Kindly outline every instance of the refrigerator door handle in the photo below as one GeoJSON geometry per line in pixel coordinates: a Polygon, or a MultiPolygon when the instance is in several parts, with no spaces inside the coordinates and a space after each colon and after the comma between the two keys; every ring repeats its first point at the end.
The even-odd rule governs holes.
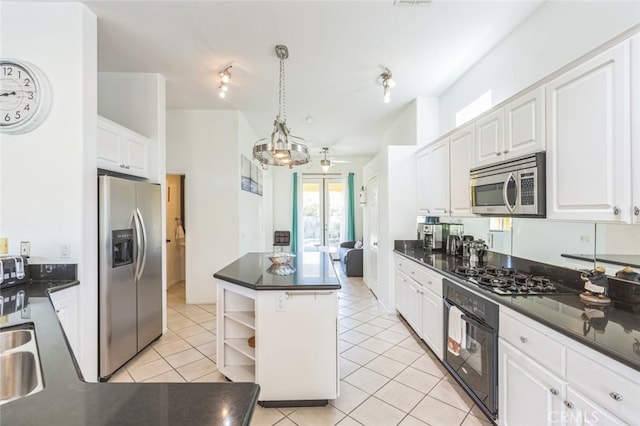
{"type": "Polygon", "coordinates": [[[142,234],[142,242],[143,240],[142,249],[142,260],[140,265],[138,269],[138,273],[136,277],[137,279],[141,278],[145,268],[147,256],[147,247],[148,243],[146,229],[142,216],[139,209],[136,209],[136,212],[141,230],[142,234]]]}
{"type": "Polygon", "coordinates": [[[131,218],[130,225],[135,227],[136,238],[135,253],[135,262],[134,279],[138,280],[139,271],[141,263],[141,257],[142,253],[141,248],[142,241],[141,228],[138,217],[136,211],[133,211],[131,218]]]}

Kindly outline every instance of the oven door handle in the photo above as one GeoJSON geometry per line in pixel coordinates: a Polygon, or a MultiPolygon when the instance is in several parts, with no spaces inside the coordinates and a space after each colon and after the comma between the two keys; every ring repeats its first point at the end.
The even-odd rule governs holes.
{"type": "Polygon", "coordinates": [[[490,327],[462,313],[461,318],[462,320],[471,324],[488,332],[488,333],[495,334],[495,331],[490,327]]]}

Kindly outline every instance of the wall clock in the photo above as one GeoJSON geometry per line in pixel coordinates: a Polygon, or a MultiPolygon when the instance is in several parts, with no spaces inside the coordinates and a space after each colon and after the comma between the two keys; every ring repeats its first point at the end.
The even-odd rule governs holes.
{"type": "Polygon", "coordinates": [[[46,118],[49,112],[51,104],[51,89],[46,75],[36,66],[28,62],[12,59],[0,58],[0,132],[10,134],[20,134],[29,132],[37,128],[46,118]]]}

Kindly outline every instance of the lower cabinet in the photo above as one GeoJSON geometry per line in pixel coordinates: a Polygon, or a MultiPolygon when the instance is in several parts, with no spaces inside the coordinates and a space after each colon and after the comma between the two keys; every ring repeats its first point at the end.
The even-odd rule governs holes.
{"type": "Polygon", "coordinates": [[[443,358],[443,302],[442,297],[429,290],[425,289],[422,296],[422,338],[427,344],[442,361],[443,358]]]}
{"type": "Polygon", "coordinates": [[[54,307],[70,348],[73,352],[74,356],[78,359],[79,340],[78,317],[78,304],[77,287],[74,286],[50,293],[50,299],[54,307]]]}
{"type": "Polygon", "coordinates": [[[402,308],[398,307],[399,311],[416,333],[420,336],[422,335],[422,297],[423,291],[421,285],[401,272],[396,273],[399,290],[398,291],[402,293],[402,308]]]}
{"type": "Polygon", "coordinates": [[[564,403],[565,407],[565,414],[564,418],[565,424],[573,426],[602,425],[625,425],[628,424],[610,414],[597,404],[571,387],[573,386],[568,386],[567,390],[566,399],[564,403]]]}
{"type": "Polygon", "coordinates": [[[232,381],[255,382],[261,386],[259,401],[295,401],[336,399],[339,394],[338,350],[338,307],[337,292],[333,290],[280,291],[276,290],[256,291],[237,285],[218,280],[217,327],[217,358],[219,371],[232,381]]]}
{"type": "Polygon", "coordinates": [[[499,339],[499,410],[499,424],[505,426],[535,426],[561,424],[563,401],[562,397],[565,392],[565,385],[563,381],[519,351],[502,339],[499,339]]]}

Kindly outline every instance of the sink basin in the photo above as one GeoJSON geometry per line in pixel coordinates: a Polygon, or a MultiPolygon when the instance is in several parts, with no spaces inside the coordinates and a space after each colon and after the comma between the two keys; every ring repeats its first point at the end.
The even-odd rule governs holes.
{"type": "Polygon", "coordinates": [[[21,352],[13,352],[0,355],[0,377],[2,377],[2,383],[0,387],[0,404],[2,404],[40,390],[42,390],[42,381],[39,376],[40,368],[33,353],[31,352],[19,351],[21,352]]]}
{"type": "Polygon", "coordinates": [[[0,406],[11,401],[44,390],[44,383],[38,353],[37,343],[33,324],[25,324],[15,327],[0,329],[0,406]]]}
{"type": "Polygon", "coordinates": [[[31,341],[32,337],[32,332],[29,330],[20,329],[16,330],[11,330],[0,332],[0,353],[13,349],[26,344],[31,341]]]}

